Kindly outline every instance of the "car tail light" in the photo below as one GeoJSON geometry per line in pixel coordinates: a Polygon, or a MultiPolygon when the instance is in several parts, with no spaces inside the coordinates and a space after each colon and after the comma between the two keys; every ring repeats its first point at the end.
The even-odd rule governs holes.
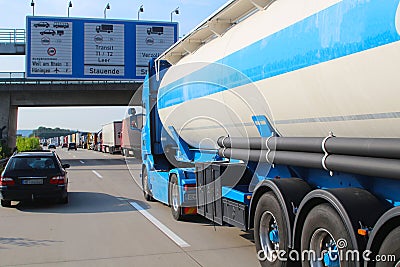
{"type": "Polygon", "coordinates": [[[185,184],[184,187],[184,191],[188,191],[194,189],[196,186],[196,184],[185,184]]]}
{"type": "Polygon", "coordinates": [[[52,177],[50,180],[50,184],[58,185],[62,185],[66,184],[66,177],[64,176],[54,176],[56,177],[52,177]]]}
{"type": "Polygon", "coordinates": [[[15,181],[11,178],[5,177],[1,177],[0,175],[0,186],[11,186],[15,185],[15,181]]]}

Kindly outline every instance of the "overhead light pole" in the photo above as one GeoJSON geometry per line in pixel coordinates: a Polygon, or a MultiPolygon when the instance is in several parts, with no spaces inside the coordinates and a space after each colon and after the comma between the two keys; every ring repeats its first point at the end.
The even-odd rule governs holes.
{"type": "Polygon", "coordinates": [[[35,11],[34,13],[35,9],[34,6],[35,8],[35,4],[34,0],[32,0],[31,3],[32,11],[32,15],[35,16],[35,11]]]}
{"type": "Polygon", "coordinates": [[[138,10],[137,16],[137,20],[141,19],[140,18],[140,13],[143,13],[144,12],[144,8],[143,5],[141,5],[138,10]]]}
{"type": "Polygon", "coordinates": [[[70,8],[72,8],[72,1],[69,1],[68,8],[68,17],[70,17],[70,8]]]}
{"type": "Polygon", "coordinates": [[[170,14],[171,22],[173,21],[173,14],[175,13],[177,16],[179,13],[179,7],[177,7],[177,8],[173,10],[170,14]]]}
{"type": "Polygon", "coordinates": [[[108,2],[104,10],[104,19],[106,19],[106,11],[110,9],[110,5],[108,2]]]}

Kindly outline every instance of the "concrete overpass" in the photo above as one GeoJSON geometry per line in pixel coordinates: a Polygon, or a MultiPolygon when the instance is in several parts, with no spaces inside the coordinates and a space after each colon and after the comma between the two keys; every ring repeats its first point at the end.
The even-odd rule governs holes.
{"type": "Polygon", "coordinates": [[[24,78],[24,73],[0,73],[0,132],[2,132],[0,139],[6,140],[9,147],[15,147],[16,143],[16,138],[18,107],[56,107],[79,106],[137,106],[141,105],[140,90],[142,83],[131,81],[76,81],[54,80],[29,80],[24,78]]]}

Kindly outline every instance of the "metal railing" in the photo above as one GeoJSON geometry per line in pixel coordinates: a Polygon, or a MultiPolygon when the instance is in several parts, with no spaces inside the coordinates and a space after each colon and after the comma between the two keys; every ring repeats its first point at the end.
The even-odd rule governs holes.
{"type": "Polygon", "coordinates": [[[0,43],[10,43],[23,44],[26,42],[25,37],[25,29],[0,29],[0,43]]]}
{"type": "Polygon", "coordinates": [[[134,83],[142,83],[142,81],[130,80],[73,80],[53,79],[49,80],[37,79],[27,79],[25,76],[25,72],[0,72],[0,85],[3,84],[111,84],[134,83]]]}

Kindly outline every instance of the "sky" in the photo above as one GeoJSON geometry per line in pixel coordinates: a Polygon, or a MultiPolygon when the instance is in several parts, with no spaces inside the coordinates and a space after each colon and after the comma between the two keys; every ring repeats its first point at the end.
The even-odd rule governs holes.
{"type": "MultiPolygon", "coordinates": [[[[140,20],[170,21],[170,13],[179,6],[180,15],[173,15],[173,20],[179,23],[179,37],[186,34],[229,0],[106,0],[72,0],[73,6],[70,10],[70,17],[89,18],[103,18],[105,6],[109,3],[111,8],[107,12],[107,19],[119,19],[136,20],[139,7],[144,5],[144,12],[140,14],[140,20]]],[[[98,131],[102,125],[115,120],[121,120],[125,114],[125,108],[111,107],[75,107],[73,108],[19,108],[18,117],[18,129],[35,129],[39,126],[67,128],[84,131],[98,131]]],[[[25,29],[26,16],[32,15],[31,0],[0,0],[0,29],[25,29]]],[[[35,16],[45,16],[66,17],[69,0],[35,0],[35,16]]],[[[0,72],[25,72],[25,56],[0,56],[0,72]]]]}

